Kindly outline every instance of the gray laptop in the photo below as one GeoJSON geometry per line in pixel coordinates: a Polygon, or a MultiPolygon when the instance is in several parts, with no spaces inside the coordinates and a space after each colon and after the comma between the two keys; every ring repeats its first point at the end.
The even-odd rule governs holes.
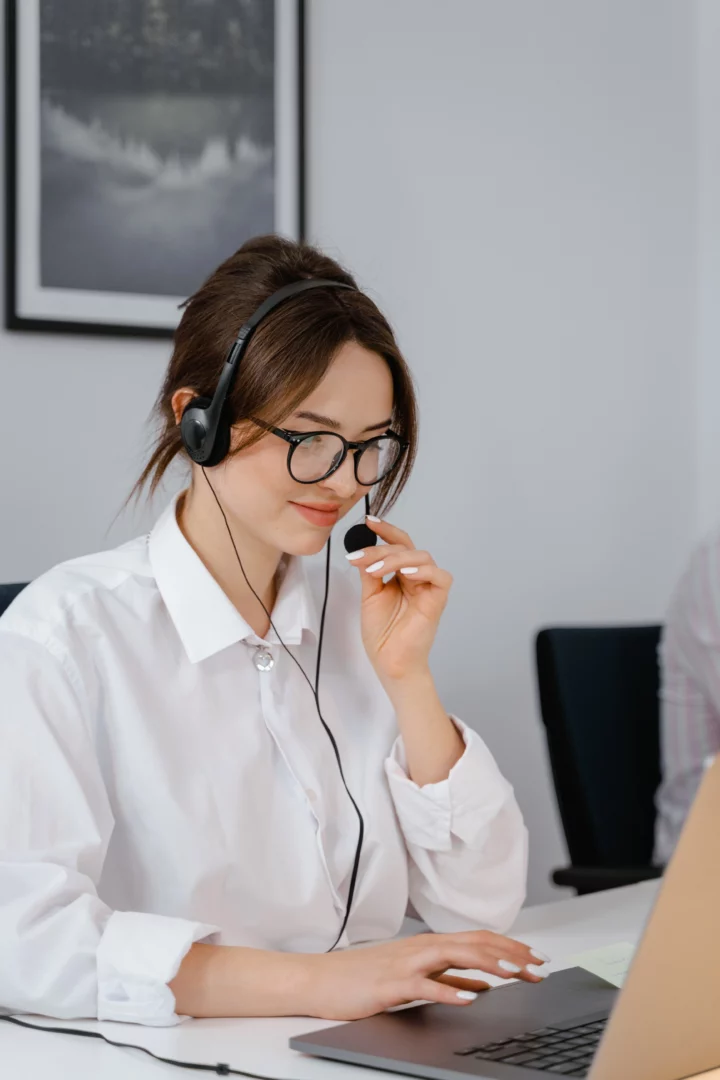
{"type": "Polygon", "coordinates": [[[317,1031],[290,1039],[292,1049],[318,1056],[438,1080],[459,1080],[469,1075],[494,1080],[526,1080],[556,1076],[589,1077],[593,1080],[678,1080],[720,1066],[720,968],[713,951],[720,934],[720,758],[706,774],[621,991],[580,967],[551,974],[541,985],[514,981],[481,993],[471,1005],[462,1008],[438,1004],[420,1005],[317,1031]]]}

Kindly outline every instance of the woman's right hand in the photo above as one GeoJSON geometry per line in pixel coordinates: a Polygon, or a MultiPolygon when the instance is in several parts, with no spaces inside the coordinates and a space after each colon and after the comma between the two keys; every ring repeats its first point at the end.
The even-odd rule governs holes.
{"type": "Polygon", "coordinates": [[[355,1020],[372,1015],[392,1007],[418,1000],[423,1000],[461,1006],[469,1004],[477,992],[488,988],[489,984],[481,980],[446,975],[447,968],[477,970],[506,979],[515,978],[530,982],[540,982],[544,977],[537,966],[547,959],[524,944],[489,931],[469,931],[457,933],[424,934],[376,945],[305,957],[309,979],[302,1010],[304,1014],[328,1020],[355,1020]]]}

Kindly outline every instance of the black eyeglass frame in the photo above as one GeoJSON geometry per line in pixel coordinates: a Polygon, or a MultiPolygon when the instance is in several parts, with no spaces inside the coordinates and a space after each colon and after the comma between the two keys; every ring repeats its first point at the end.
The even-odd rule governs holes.
{"type": "Polygon", "coordinates": [[[254,423],[287,442],[289,446],[287,461],[288,472],[296,482],[307,485],[318,483],[328,478],[342,466],[350,450],[356,451],[353,456],[354,472],[357,483],[364,487],[371,487],[385,479],[397,468],[410,444],[390,429],[382,434],[361,442],[350,442],[337,432],[322,430],[298,432],[276,427],[253,417],[254,423]],[[321,477],[306,481],[297,479],[292,472],[291,463],[295,448],[307,438],[321,435],[330,435],[342,441],[344,449],[340,460],[335,464],[321,477]],[[358,475],[358,465],[363,453],[374,443],[387,438],[393,438],[398,445],[399,450],[397,459],[387,471],[371,483],[362,482],[358,475]]]}

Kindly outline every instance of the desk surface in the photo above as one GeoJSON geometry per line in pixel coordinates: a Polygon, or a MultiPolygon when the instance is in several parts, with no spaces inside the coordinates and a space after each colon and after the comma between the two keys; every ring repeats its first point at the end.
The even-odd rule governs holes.
{"type": "MultiPolygon", "coordinates": [[[[163,1056],[205,1063],[225,1062],[234,1067],[281,1080],[358,1080],[361,1071],[352,1066],[305,1057],[287,1048],[289,1036],[329,1025],[324,1021],[301,1018],[274,1019],[194,1020],[172,1028],[157,1029],[113,1023],[77,1022],[66,1026],[99,1028],[111,1038],[138,1043],[163,1056]]],[[[560,970],[572,954],[619,941],[637,941],[659,885],[655,881],[525,909],[513,928],[512,934],[552,956],[551,970],[560,970]]],[[[152,1080],[189,1075],[186,1071],[155,1062],[138,1052],[115,1049],[99,1041],[42,1033],[35,1033],[0,1023],[0,1057],[3,1080],[90,1080],[100,1076],[105,1080],[152,1080]]],[[[397,1074],[373,1072],[377,1080],[397,1080],[397,1074]]],[[[707,1080],[720,1080],[720,1069],[705,1075],[707,1080]]]]}

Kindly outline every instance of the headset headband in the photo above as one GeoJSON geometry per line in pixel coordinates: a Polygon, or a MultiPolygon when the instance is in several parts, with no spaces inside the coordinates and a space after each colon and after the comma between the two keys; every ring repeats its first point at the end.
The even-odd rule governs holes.
{"type": "Polygon", "coordinates": [[[288,284],[270,295],[255,311],[241,328],[225,360],[216,389],[211,400],[204,398],[197,398],[190,402],[183,413],[180,426],[183,443],[191,459],[198,464],[212,466],[220,463],[228,452],[230,439],[230,425],[222,425],[221,420],[224,406],[243,355],[256,328],[265,317],[286,300],[311,289],[323,287],[349,289],[354,290],[354,286],[330,279],[307,279],[288,284]]]}

